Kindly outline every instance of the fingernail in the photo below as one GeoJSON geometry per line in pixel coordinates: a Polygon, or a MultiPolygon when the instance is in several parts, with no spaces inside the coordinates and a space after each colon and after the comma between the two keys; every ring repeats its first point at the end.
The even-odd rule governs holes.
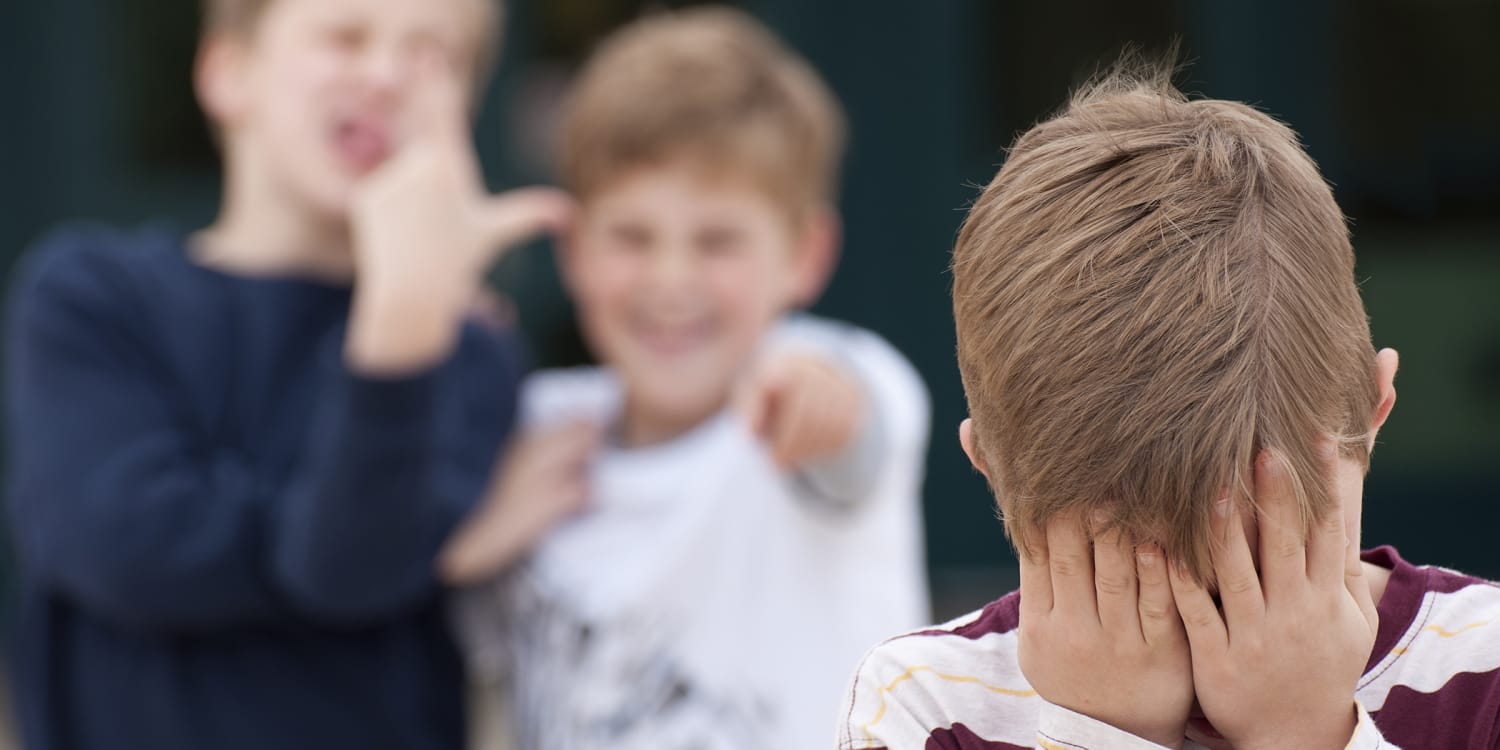
{"type": "Polygon", "coordinates": [[[1226,497],[1216,501],[1214,512],[1219,518],[1226,518],[1230,515],[1232,508],[1232,502],[1230,498],[1226,497]]]}
{"type": "Polygon", "coordinates": [[[1146,567],[1152,567],[1156,565],[1158,561],[1158,556],[1152,551],[1148,549],[1137,549],[1136,554],[1139,565],[1146,567]]]}

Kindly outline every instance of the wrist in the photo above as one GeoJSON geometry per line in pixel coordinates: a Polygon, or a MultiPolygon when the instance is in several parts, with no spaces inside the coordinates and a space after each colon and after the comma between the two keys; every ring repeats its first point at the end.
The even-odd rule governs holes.
{"type": "Polygon", "coordinates": [[[481,508],[468,520],[458,527],[443,548],[437,560],[438,576],[448,586],[461,586],[471,584],[502,571],[518,558],[525,548],[523,540],[504,513],[490,513],[481,508]]]}
{"type": "Polygon", "coordinates": [[[1179,732],[1168,727],[1172,722],[1159,723],[1154,730],[1144,729],[1141,722],[1114,722],[1089,713],[1067,708],[1043,698],[1043,706],[1038,718],[1038,735],[1055,743],[1069,747],[1107,747],[1119,750],[1159,750],[1164,747],[1176,750],[1183,746],[1186,723],[1185,716],[1179,732]]]}
{"type": "Polygon", "coordinates": [[[1106,722],[1120,730],[1158,745],[1176,750],[1182,747],[1186,735],[1187,721],[1185,717],[1181,722],[1169,722],[1153,724],[1144,724],[1140,722],[1106,722]]]}
{"type": "Polygon", "coordinates": [[[449,295],[429,293],[411,286],[361,284],[356,288],[345,344],[345,360],[357,373],[377,375],[401,375],[430,368],[445,359],[456,344],[462,317],[462,303],[455,304],[449,295]]]}
{"type": "MultiPolygon", "coordinates": [[[[1338,720],[1327,720],[1295,726],[1291,732],[1278,732],[1273,736],[1234,741],[1234,746],[1242,750],[1344,750],[1348,748],[1358,728],[1359,714],[1358,704],[1351,700],[1346,713],[1338,720]]],[[[1267,728],[1273,728],[1276,724],[1266,723],[1267,728]]]]}

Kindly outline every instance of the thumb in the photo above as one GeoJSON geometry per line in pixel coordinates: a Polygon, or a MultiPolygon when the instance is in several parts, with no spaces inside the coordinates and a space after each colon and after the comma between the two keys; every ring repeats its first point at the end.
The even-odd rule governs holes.
{"type": "Polygon", "coordinates": [[[740,409],[753,435],[762,439],[768,438],[776,420],[775,412],[784,388],[783,378],[778,368],[774,366],[760,368],[749,378],[741,389],[739,401],[740,409]]]}
{"type": "Polygon", "coordinates": [[[575,204],[571,197],[561,190],[544,187],[531,187],[513,190],[486,198],[481,204],[479,214],[481,230],[488,246],[496,248],[508,248],[530,239],[543,232],[560,232],[570,224],[575,212],[575,204]]]}
{"type": "Polygon", "coordinates": [[[416,87],[411,107],[415,140],[436,143],[452,143],[472,148],[469,131],[470,125],[467,94],[457,73],[435,53],[423,55],[418,62],[420,84],[416,87]]]}

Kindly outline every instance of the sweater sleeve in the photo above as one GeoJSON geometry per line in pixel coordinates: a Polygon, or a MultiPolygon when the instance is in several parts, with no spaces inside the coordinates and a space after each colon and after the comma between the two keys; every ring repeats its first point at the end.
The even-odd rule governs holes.
{"type": "Polygon", "coordinates": [[[466,505],[453,495],[477,491],[473,469],[443,466],[435,454],[435,377],[431,372],[400,380],[374,380],[350,374],[336,356],[321,364],[322,379],[301,464],[285,486],[266,486],[242,456],[213,444],[187,425],[177,391],[132,326],[118,286],[80,247],[47,248],[14,291],[7,353],[12,522],[23,564],[46,585],[95,615],[128,627],[187,629],[293,620],[348,624],[373,621],[423,601],[435,592],[432,558],[466,505]]]}

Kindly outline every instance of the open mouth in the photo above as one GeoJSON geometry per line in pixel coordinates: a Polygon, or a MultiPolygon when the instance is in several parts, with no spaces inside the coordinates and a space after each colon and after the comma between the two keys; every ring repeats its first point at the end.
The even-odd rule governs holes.
{"type": "Polygon", "coordinates": [[[713,327],[709,321],[702,319],[690,322],[665,324],[657,323],[638,323],[632,327],[635,338],[650,351],[658,355],[667,356],[681,355],[696,350],[708,343],[713,333],[713,327]]]}
{"type": "Polygon", "coordinates": [[[355,118],[340,118],[335,125],[332,136],[334,148],[342,161],[358,173],[363,173],[375,168],[388,158],[392,150],[392,142],[387,128],[380,123],[369,119],[355,118]]]}

